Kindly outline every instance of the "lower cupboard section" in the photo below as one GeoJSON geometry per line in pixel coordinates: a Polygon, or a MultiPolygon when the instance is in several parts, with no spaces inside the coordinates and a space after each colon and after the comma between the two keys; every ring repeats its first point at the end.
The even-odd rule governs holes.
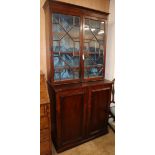
{"type": "Polygon", "coordinates": [[[52,125],[52,134],[53,142],[56,148],[57,152],[61,152],[68,149],[90,140],[107,133],[108,131],[107,127],[108,121],[109,108],[111,96],[111,82],[105,84],[100,82],[100,84],[88,85],[81,86],[77,86],[77,88],[75,84],[73,88],[67,88],[65,84],[64,89],[62,85],[60,90],[59,86],[55,87],[49,84],[48,86],[51,103],[51,109],[52,117],[51,121],[52,125]]]}

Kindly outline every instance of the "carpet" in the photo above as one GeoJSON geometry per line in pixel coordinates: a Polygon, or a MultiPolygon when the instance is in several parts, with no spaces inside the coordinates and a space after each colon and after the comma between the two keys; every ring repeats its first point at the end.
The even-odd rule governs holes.
{"type": "Polygon", "coordinates": [[[58,152],[57,154],[53,145],[53,154],[51,155],[114,155],[115,153],[115,136],[114,132],[110,129],[109,128],[109,133],[105,135],[90,141],[73,148],[58,154],[58,152]]]}

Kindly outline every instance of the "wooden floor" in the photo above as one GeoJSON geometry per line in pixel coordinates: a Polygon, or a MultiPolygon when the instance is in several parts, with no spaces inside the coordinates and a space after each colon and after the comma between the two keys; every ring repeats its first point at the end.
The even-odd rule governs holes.
{"type": "Polygon", "coordinates": [[[115,153],[115,135],[111,129],[109,129],[109,133],[105,135],[88,142],[80,145],[71,149],[58,154],[58,152],[57,154],[54,148],[53,149],[53,155],[114,155],[115,153]]]}

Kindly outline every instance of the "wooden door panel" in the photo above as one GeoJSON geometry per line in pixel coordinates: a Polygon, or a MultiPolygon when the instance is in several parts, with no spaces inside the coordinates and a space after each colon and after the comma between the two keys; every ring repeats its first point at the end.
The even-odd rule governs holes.
{"type": "Polygon", "coordinates": [[[102,88],[100,89],[91,89],[90,96],[90,101],[89,119],[89,123],[88,130],[90,135],[96,134],[104,130],[106,130],[108,118],[108,110],[110,98],[110,88],[102,88]]]}
{"type": "Polygon", "coordinates": [[[60,138],[61,144],[62,145],[63,145],[77,141],[81,139],[82,139],[84,133],[84,129],[85,111],[85,92],[83,91],[79,92],[79,91],[74,90],[69,92],[68,91],[60,95],[60,116],[61,120],[59,120],[61,125],[61,130],[59,134],[61,134],[60,138]]]}

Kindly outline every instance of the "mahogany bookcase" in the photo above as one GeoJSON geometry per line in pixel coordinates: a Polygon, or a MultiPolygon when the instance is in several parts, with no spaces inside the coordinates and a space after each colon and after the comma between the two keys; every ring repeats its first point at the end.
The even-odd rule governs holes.
{"type": "Polygon", "coordinates": [[[110,103],[112,82],[105,79],[106,44],[106,37],[108,13],[98,11],[82,7],[60,2],[47,0],[44,6],[46,23],[46,33],[47,77],[48,88],[51,104],[51,113],[52,139],[57,151],[60,152],[107,133],[108,131],[107,124],[108,126],[109,105],[110,103]]]}

